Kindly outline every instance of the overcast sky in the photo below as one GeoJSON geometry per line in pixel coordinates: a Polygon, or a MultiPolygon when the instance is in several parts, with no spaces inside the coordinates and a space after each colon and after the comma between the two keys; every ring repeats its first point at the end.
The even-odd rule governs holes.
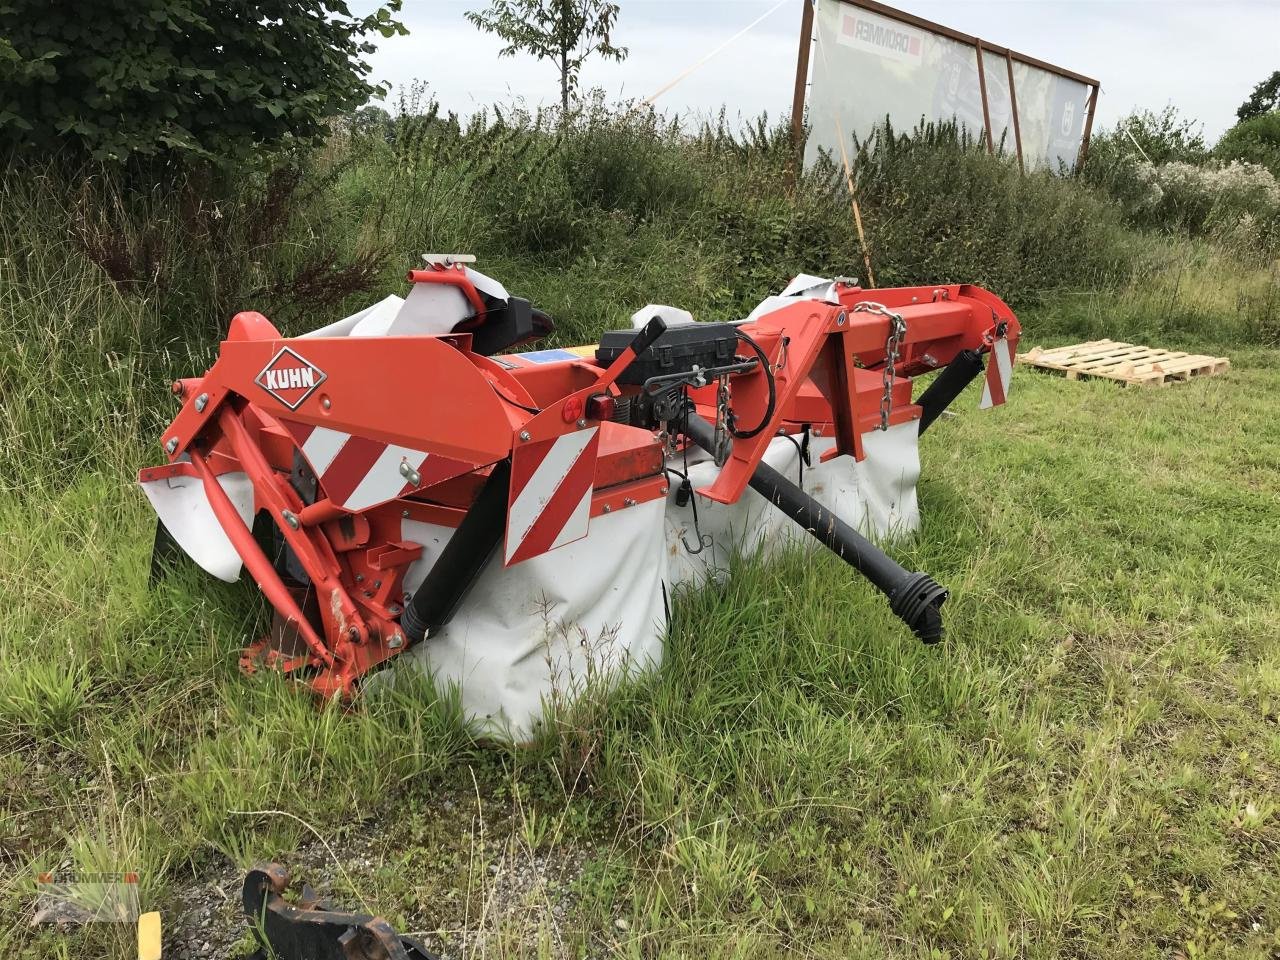
{"type": "MultiPolygon", "coordinates": [[[[1097,123],[1110,124],[1136,107],[1160,108],[1169,102],[1203,123],[1206,134],[1214,139],[1235,121],[1235,111],[1256,83],[1280,67],[1280,0],[899,0],[898,8],[1102,80],[1097,123]]],[[[524,56],[498,59],[499,40],[479,32],[464,17],[464,11],[484,6],[486,0],[405,0],[402,18],[411,34],[382,41],[372,60],[374,79],[399,86],[423,80],[446,109],[463,112],[496,102],[552,103],[558,100],[557,74],[551,63],[524,56]]],[[[612,98],[647,98],[735,33],[775,7],[780,0],[620,0],[621,12],[614,41],[628,47],[631,55],[621,64],[593,62],[584,71],[584,85],[603,87],[612,98]]],[[[784,0],[778,10],[656,101],[659,107],[705,117],[725,106],[731,116],[786,115],[792,94],[802,0],[784,0]]],[[[375,2],[354,2],[352,10],[372,8],[375,2]]]]}

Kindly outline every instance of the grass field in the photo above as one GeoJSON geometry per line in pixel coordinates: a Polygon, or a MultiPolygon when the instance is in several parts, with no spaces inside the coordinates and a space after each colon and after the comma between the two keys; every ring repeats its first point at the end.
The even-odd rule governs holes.
{"type": "Polygon", "coordinates": [[[147,588],[153,516],[133,482],[173,409],[168,382],[204,369],[233,310],[261,308],[291,332],[391,293],[422,250],[474,250],[483,268],[557,316],[560,344],[587,341],[646,301],[675,302],[705,319],[740,315],[796,272],[846,273],[859,258],[843,184],[814,174],[790,190],[785,127],[737,140],[640,117],[590,116],[566,131],[493,116],[461,124],[431,112],[367,138],[339,135],[316,157],[266,158],[229,186],[189,177],[123,185],[99,172],[66,183],[57,168],[0,170],[0,862],[0,953],[35,960],[135,956],[131,928],[32,928],[34,873],[139,871],[144,905],[162,911],[170,958],[224,957],[247,948],[235,898],[248,863],[275,857],[343,905],[368,907],[458,957],[1264,957],[1280,955],[1280,469],[1280,267],[1262,250],[1134,231],[1111,200],[1071,177],[1029,176],[942,131],[861,158],[860,189],[880,275],[890,282],[977,281],[1008,298],[1024,321],[1024,348],[1103,337],[1230,355],[1231,373],[1156,391],[1074,382],[1018,369],[1009,406],[979,415],[976,386],[923,440],[922,531],[894,552],[952,589],[945,646],[920,647],[867,585],[825,553],[743,563],[728,584],[678,602],[662,669],[617,690],[592,691],[528,749],[477,741],[451,695],[409,682],[345,710],[323,709],[273,676],[241,677],[236,654],[267,622],[252,586],[218,584],[187,570],[147,588]]]}
{"type": "MultiPolygon", "coordinates": [[[[365,702],[355,711],[323,710],[272,678],[239,676],[235,652],[262,626],[264,610],[251,591],[181,574],[153,593],[145,584],[152,518],[130,477],[151,454],[154,392],[110,344],[98,369],[61,365],[38,343],[7,336],[7,371],[38,355],[43,376],[83,381],[84,407],[36,410],[37,376],[4,382],[6,435],[37,455],[0,499],[0,766],[5,896],[0,945],[20,957],[130,956],[131,930],[28,928],[35,869],[140,870],[146,903],[164,914],[174,956],[215,956],[244,932],[234,906],[241,869],[254,859],[280,858],[342,903],[370,907],[460,956],[768,957],[1265,957],[1280,951],[1280,590],[1276,585],[1280,508],[1280,351],[1224,343],[1218,336],[1253,298],[1275,297],[1275,275],[1237,271],[1211,258],[1112,294],[1080,295],[1024,312],[1025,346],[1146,329],[1171,346],[1214,346],[1231,354],[1231,373],[1162,390],[1132,390],[1017,371],[1010,405],[979,415],[975,387],[923,441],[922,532],[898,554],[951,588],[946,645],[920,647],[867,586],[831,557],[793,554],[766,565],[745,563],[725,588],[685,599],[677,609],[662,670],[620,690],[587,697],[548,738],[523,751],[474,741],[450,700],[421,685],[365,702]]],[[[48,336],[90,341],[100,332],[54,328],[48,336]]]]}

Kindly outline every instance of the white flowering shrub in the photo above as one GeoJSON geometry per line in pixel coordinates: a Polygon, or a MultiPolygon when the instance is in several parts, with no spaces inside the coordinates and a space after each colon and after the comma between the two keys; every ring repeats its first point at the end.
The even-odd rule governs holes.
{"type": "Polygon", "coordinates": [[[1117,203],[1129,225],[1213,238],[1241,254],[1254,253],[1273,258],[1280,250],[1280,169],[1270,162],[1280,155],[1272,145],[1280,133],[1280,117],[1263,116],[1231,130],[1211,152],[1206,146],[1198,125],[1170,107],[1159,113],[1145,111],[1131,115],[1092,139],[1082,178],[1117,203]]]}
{"type": "Polygon", "coordinates": [[[1151,207],[1149,215],[1157,225],[1182,228],[1193,234],[1239,235],[1243,232],[1257,236],[1264,240],[1276,238],[1276,219],[1280,216],[1280,184],[1264,166],[1242,161],[1198,165],[1175,161],[1151,168],[1153,181],[1161,193],[1160,199],[1151,207]]]}
{"type": "Polygon", "coordinates": [[[1219,215],[1244,214],[1273,215],[1280,206],[1280,183],[1262,166],[1240,161],[1233,161],[1226,165],[1208,164],[1200,166],[1179,162],[1172,162],[1154,169],[1155,179],[1163,193],[1162,206],[1165,212],[1183,220],[1191,227],[1207,223],[1219,215]]]}
{"type": "Polygon", "coordinates": [[[1126,218],[1133,222],[1144,223],[1153,218],[1163,199],[1164,192],[1159,183],[1155,167],[1150,163],[1136,157],[1123,155],[1112,158],[1104,176],[1097,176],[1098,166],[1093,167],[1089,172],[1095,174],[1091,179],[1121,205],[1126,218]]]}

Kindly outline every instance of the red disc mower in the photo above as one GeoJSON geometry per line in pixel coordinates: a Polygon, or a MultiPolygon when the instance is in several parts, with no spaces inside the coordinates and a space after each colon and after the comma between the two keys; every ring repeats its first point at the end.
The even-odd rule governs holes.
{"type": "Polygon", "coordinates": [[[705,549],[718,507],[751,532],[781,526],[809,533],[872,582],[906,626],[927,643],[941,639],[944,589],[925,573],[907,571],[857,528],[884,535],[892,512],[913,520],[917,438],[985,367],[982,406],[1005,402],[1020,325],[1004,302],[985,290],[962,284],[866,290],[855,282],[802,277],[743,320],[696,322],[681,311],[653,306],[637,314],[632,329],[609,332],[590,348],[512,352],[552,332],[552,319],[455,256],[434,256],[407,276],[411,291],[309,334],[287,338],[260,312],[237,313],[212,368],[172,386],[182,407],[161,439],[167,463],[141,471],[139,480],[159,515],[156,569],[176,544],[212,574],[230,580],[246,568],[278,614],[272,634],[245,650],[246,669],[268,664],[304,679],[323,697],[348,696],[374,668],[417,647],[461,685],[497,684],[504,689],[477,706],[519,723],[545,693],[536,679],[511,680],[510,664],[528,662],[525,635],[561,633],[589,608],[587,636],[614,622],[632,652],[658,657],[663,629],[660,599],[675,580],[691,579],[687,560],[705,549]],[[878,520],[873,502],[885,483],[899,485],[878,520]],[[471,617],[465,631],[431,650],[459,615],[471,617]],[[937,372],[928,388],[913,398],[913,377],[937,372]],[[885,454],[892,436],[903,453],[885,454]]]}

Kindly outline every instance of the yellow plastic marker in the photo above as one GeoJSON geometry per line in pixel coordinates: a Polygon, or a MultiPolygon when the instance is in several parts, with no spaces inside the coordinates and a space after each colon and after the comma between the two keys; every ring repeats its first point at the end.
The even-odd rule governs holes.
{"type": "Polygon", "coordinates": [[[149,912],[139,916],[137,925],[138,947],[138,960],[161,960],[161,924],[159,912],[149,912]]]}

